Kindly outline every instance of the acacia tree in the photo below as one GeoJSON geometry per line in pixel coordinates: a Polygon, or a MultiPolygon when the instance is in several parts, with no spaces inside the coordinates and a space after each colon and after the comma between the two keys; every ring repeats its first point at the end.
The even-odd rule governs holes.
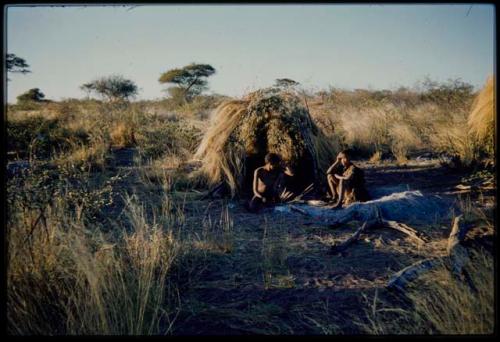
{"type": "Polygon", "coordinates": [[[84,91],[89,95],[92,91],[93,92],[108,100],[112,102],[123,100],[127,100],[131,97],[133,97],[138,94],[138,88],[136,84],[131,80],[126,79],[120,75],[110,75],[112,76],[103,77],[96,79],[91,82],[83,84],[80,89],[84,91]]]}
{"type": "Polygon", "coordinates": [[[45,95],[41,92],[39,88],[33,88],[22,94],[18,96],[17,97],[18,103],[35,102],[43,102],[45,97],[45,95]]]}
{"type": "Polygon", "coordinates": [[[275,85],[276,87],[287,88],[298,85],[300,83],[288,78],[280,78],[275,80],[275,85]]]}
{"type": "Polygon", "coordinates": [[[197,64],[193,63],[182,68],[172,69],[162,74],[159,79],[159,82],[163,84],[168,83],[176,85],[176,87],[168,90],[172,97],[181,97],[184,101],[189,102],[196,96],[200,94],[205,90],[208,89],[206,78],[214,74],[216,71],[211,65],[205,64],[197,64]]]}
{"type": "MultiPolygon", "coordinates": [[[[19,57],[12,53],[8,53],[6,56],[6,66],[7,72],[18,73],[30,73],[29,66],[26,61],[26,60],[20,57],[19,57]]],[[[10,79],[7,78],[8,82],[10,79]]]]}

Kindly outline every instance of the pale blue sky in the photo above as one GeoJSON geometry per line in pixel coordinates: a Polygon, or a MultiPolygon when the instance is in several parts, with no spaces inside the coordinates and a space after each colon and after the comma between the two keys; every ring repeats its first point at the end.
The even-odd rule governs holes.
{"type": "Polygon", "coordinates": [[[120,74],[135,81],[141,90],[138,99],[152,99],[166,96],[158,79],[162,72],[194,62],[211,64],[218,72],[209,79],[210,91],[238,97],[251,90],[271,85],[276,78],[292,78],[308,89],[315,90],[329,87],[382,89],[413,85],[427,75],[442,82],[450,78],[461,78],[479,88],[494,71],[495,37],[495,17],[493,5],[392,5],[322,5],[178,5],[140,6],[130,10],[124,7],[7,7],[7,50],[27,60],[33,72],[29,74],[11,74],[8,84],[8,102],[14,102],[17,95],[31,88],[38,87],[51,99],[85,96],[78,86],[100,76],[120,74]]]}

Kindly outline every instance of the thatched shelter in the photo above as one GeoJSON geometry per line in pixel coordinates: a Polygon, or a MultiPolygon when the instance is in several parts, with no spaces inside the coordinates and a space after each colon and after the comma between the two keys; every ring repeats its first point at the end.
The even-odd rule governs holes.
{"type": "Polygon", "coordinates": [[[290,190],[300,191],[311,184],[321,182],[324,174],[321,170],[325,170],[334,159],[336,151],[319,128],[313,122],[304,102],[297,93],[271,88],[251,93],[241,100],[231,100],[223,102],[215,111],[211,123],[194,157],[201,160],[202,165],[199,171],[212,186],[224,181],[233,195],[251,190],[252,177],[254,169],[264,164],[264,156],[270,152],[279,153],[295,174],[289,183],[290,190]]]}

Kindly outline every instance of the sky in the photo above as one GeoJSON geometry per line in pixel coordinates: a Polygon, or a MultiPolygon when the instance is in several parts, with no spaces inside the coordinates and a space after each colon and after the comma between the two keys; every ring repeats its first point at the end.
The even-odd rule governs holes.
{"type": "Polygon", "coordinates": [[[412,86],[427,77],[437,81],[460,78],[479,88],[495,70],[495,13],[493,5],[340,5],[336,4],[308,5],[170,5],[128,7],[83,6],[77,7],[5,7],[7,52],[26,59],[32,72],[28,74],[8,74],[11,81],[7,82],[8,102],[13,103],[18,95],[32,88],[39,88],[49,99],[82,98],[86,96],[78,87],[103,75],[119,74],[134,81],[140,89],[137,99],[157,99],[166,96],[166,86],[157,80],[164,71],[194,63],[211,64],[217,73],[209,78],[209,92],[240,97],[249,91],[272,85],[276,78],[290,78],[301,83],[303,88],[314,91],[334,87],[348,89],[395,89],[401,86],[412,86]]]}

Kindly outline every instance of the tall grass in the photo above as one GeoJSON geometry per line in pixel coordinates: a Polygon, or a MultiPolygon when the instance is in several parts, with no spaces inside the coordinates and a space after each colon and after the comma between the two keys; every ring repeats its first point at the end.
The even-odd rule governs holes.
{"type": "Polygon", "coordinates": [[[127,200],[126,212],[130,224],[114,232],[114,236],[108,235],[78,219],[67,208],[61,197],[48,207],[44,218],[39,225],[32,225],[37,212],[28,211],[16,213],[9,223],[8,238],[9,245],[8,256],[9,260],[7,302],[8,331],[12,334],[39,334],[46,335],[69,334],[168,334],[168,323],[175,315],[178,305],[172,301],[174,288],[168,280],[169,271],[178,254],[180,244],[175,235],[174,223],[167,220],[170,216],[162,216],[162,222],[147,217],[143,206],[132,199],[127,200]]]}
{"type": "Polygon", "coordinates": [[[376,156],[373,160],[381,160],[381,156],[390,154],[398,161],[403,162],[421,152],[433,152],[459,156],[463,164],[469,164],[476,158],[477,142],[469,131],[467,122],[471,103],[474,95],[468,85],[462,82],[450,82],[446,83],[426,82],[422,89],[407,89],[376,91],[361,90],[351,91],[331,88],[329,92],[323,91],[311,99],[311,113],[315,122],[323,129],[328,137],[344,147],[350,147],[362,157],[376,156]]]}

